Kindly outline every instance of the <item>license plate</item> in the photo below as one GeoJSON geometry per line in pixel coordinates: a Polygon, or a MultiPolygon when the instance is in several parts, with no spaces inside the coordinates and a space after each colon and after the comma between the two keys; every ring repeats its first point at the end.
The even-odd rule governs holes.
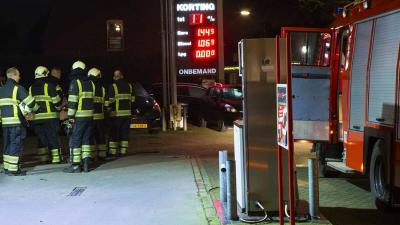
{"type": "Polygon", "coordinates": [[[138,129],[148,128],[148,125],[146,124],[131,124],[130,127],[133,128],[140,128],[138,129]]]}

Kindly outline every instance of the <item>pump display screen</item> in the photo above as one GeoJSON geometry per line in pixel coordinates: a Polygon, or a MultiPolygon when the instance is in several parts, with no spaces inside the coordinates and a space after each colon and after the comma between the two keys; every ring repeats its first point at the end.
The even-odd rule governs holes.
{"type": "Polygon", "coordinates": [[[216,0],[200,1],[176,0],[175,22],[176,38],[176,60],[177,74],[182,76],[205,75],[217,75],[218,61],[218,51],[217,8],[216,0]]]}

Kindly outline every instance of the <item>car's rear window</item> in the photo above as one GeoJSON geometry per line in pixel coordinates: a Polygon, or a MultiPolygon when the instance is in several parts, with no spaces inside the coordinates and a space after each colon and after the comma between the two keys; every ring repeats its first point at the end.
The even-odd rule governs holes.
{"type": "Polygon", "coordinates": [[[135,95],[138,96],[142,96],[147,97],[149,96],[148,92],[144,89],[142,85],[136,83],[134,86],[135,91],[135,95]]]}
{"type": "Polygon", "coordinates": [[[205,96],[206,92],[206,89],[198,88],[194,87],[190,87],[189,90],[189,95],[192,97],[199,98],[203,98],[201,97],[205,96]]]}
{"type": "Polygon", "coordinates": [[[223,97],[227,99],[241,99],[242,97],[242,89],[238,87],[234,87],[230,88],[225,88],[221,89],[224,91],[222,91],[223,93],[223,97]]]}

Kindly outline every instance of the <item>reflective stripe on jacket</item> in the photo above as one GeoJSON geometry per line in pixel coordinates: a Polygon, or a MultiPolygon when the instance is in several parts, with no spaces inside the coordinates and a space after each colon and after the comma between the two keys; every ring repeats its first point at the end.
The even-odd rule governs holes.
{"type": "Polygon", "coordinates": [[[36,102],[39,106],[39,109],[35,115],[34,121],[42,121],[49,120],[58,119],[58,113],[60,109],[61,101],[61,97],[57,94],[55,86],[51,83],[45,81],[45,80],[41,78],[36,80],[35,80],[34,84],[29,88],[29,94],[34,98],[36,102]]]}
{"type": "Polygon", "coordinates": [[[17,126],[21,124],[21,118],[23,117],[21,112],[19,108],[19,104],[25,104],[30,110],[34,112],[38,110],[39,106],[35,102],[34,98],[29,95],[25,88],[17,84],[17,82],[11,79],[7,79],[6,83],[0,88],[0,107],[2,122],[3,127],[17,126]]]}
{"type": "Polygon", "coordinates": [[[68,116],[73,117],[85,119],[93,119],[93,114],[94,110],[93,105],[95,87],[92,81],[80,79],[75,79],[71,81],[69,90],[68,103],[68,116]]]}
{"type": "Polygon", "coordinates": [[[135,95],[134,90],[131,84],[128,83],[123,80],[118,80],[111,84],[109,88],[107,96],[106,105],[110,108],[111,114],[110,116],[115,117],[121,117],[130,116],[132,115],[131,110],[132,102],[136,101],[135,100],[135,95]]]}
{"type": "Polygon", "coordinates": [[[94,114],[93,116],[94,120],[99,120],[104,119],[104,111],[105,97],[106,93],[105,92],[105,88],[100,84],[95,84],[95,88],[94,103],[94,114]]]}

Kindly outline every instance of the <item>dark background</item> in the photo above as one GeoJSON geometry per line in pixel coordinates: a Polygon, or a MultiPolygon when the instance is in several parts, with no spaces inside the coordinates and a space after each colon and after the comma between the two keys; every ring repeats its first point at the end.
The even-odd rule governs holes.
{"type": "MultiPolygon", "coordinates": [[[[108,80],[114,68],[122,68],[130,81],[149,83],[161,81],[161,52],[160,9],[159,0],[138,1],[134,0],[104,1],[86,0],[16,0],[12,1],[0,1],[0,73],[3,77],[7,68],[13,66],[20,68],[23,79],[23,84],[29,84],[33,79],[34,70],[39,64],[49,67],[58,66],[62,68],[64,76],[68,74],[70,67],[75,60],[80,59],[84,61],[88,67],[99,66],[108,80]],[[125,48],[123,52],[107,52],[106,45],[107,38],[106,29],[106,23],[107,19],[120,19],[124,21],[124,30],[125,48]]],[[[344,5],[348,0],[281,0],[277,1],[261,0],[224,0],[224,33],[225,65],[237,65],[237,42],[242,38],[272,37],[279,33],[282,26],[298,26],[321,27],[328,26],[334,17],[335,7],[344,5]],[[252,14],[248,17],[243,17],[239,14],[241,9],[249,9],[252,14]]]]}

